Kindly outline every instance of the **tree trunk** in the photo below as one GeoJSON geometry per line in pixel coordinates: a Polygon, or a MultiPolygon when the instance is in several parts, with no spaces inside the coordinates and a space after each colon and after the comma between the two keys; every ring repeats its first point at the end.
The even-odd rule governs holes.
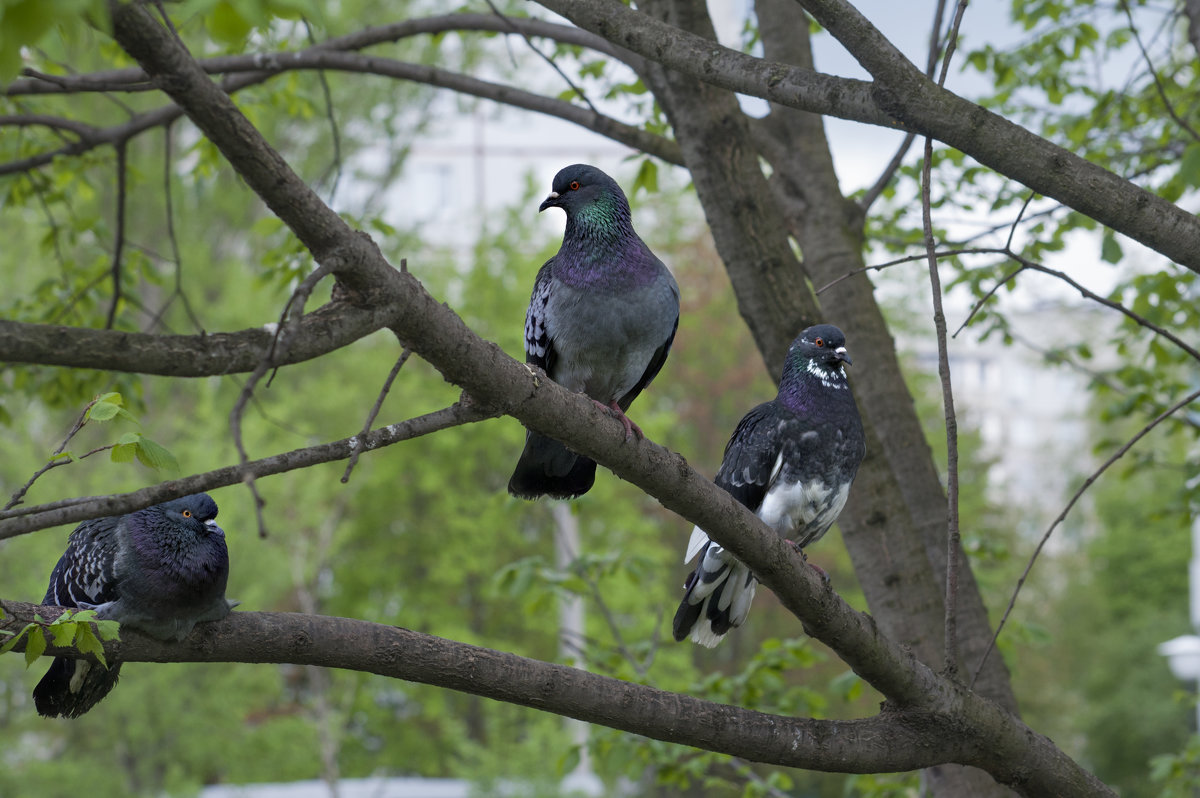
{"type": "MultiPolygon", "coordinates": [[[[852,379],[868,435],[868,453],[839,524],[873,614],[890,636],[912,647],[917,656],[936,669],[943,663],[946,500],[896,356],[895,346],[865,274],[840,282],[818,309],[805,278],[819,286],[863,266],[862,249],[863,212],[841,195],[820,117],[777,106],[754,132],[732,93],[653,66],[650,84],[668,114],[745,318],[772,375],[777,377],[787,345],[801,328],[822,319],[845,329],[856,361],[852,379]],[[802,247],[804,263],[797,262],[786,233],[790,228],[802,247]],[[775,173],[769,186],[757,161],[760,155],[770,161],[775,173]]],[[[807,23],[798,6],[788,0],[763,0],[756,5],[767,59],[812,67],[807,23]]],[[[985,609],[968,566],[960,574],[959,607],[960,660],[973,668],[992,633],[985,609]]],[[[957,766],[927,770],[928,783],[936,795],[1006,796],[1013,794],[982,771],[957,766]]],[[[678,0],[656,3],[651,9],[673,25],[715,40],[710,18],[702,4],[678,0]]],[[[1007,672],[999,657],[992,657],[977,689],[1011,710],[1017,710],[1007,672]]]]}

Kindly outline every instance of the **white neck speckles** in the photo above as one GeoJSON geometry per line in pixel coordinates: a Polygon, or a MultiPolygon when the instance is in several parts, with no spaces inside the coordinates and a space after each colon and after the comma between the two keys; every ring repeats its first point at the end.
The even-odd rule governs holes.
{"type": "Polygon", "coordinates": [[[819,379],[824,388],[843,389],[848,388],[848,383],[843,372],[840,368],[832,371],[823,367],[815,360],[808,360],[805,366],[806,371],[811,375],[819,379]]]}

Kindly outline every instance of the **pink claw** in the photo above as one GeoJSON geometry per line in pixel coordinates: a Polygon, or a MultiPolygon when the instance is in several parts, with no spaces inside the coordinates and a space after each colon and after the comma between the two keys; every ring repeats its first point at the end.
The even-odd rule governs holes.
{"type": "Polygon", "coordinates": [[[620,407],[615,399],[606,405],[597,400],[593,399],[593,402],[599,407],[609,412],[622,422],[625,429],[625,439],[628,443],[635,433],[639,439],[644,439],[644,434],[640,427],[628,417],[620,407]]]}

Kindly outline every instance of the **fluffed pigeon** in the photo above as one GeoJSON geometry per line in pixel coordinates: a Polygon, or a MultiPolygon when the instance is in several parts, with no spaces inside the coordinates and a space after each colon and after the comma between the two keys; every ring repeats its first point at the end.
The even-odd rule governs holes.
{"type": "MultiPolygon", "coordinates": [[[[824,324],[805,329],[789,348],[776,398],[754,408],[741,419],[729,441],[714,481],[800,550],[823,536],[841,513],[866,448],[861,420],[842,365],[851,363],[843,333],[835,326],[824,324]]],[[[684,583],[685,594],[673,621],[673,636],[678,642],[690,634],[694,642],[713,648],[731,628],[743,624],[755,593],[756,580],[749,568],[712,540],[697,525],[690,539],[684,563],[700,554],[699,565],[684,583]]]]}
{"type": "MultiPolygon", "coordinates": [[[[43,604],[96,610],[98,618],[111,619],[161,640],[183,640],[198,622],[223,619],[235,603],[224,598],[229,567],[225,535],[215,520],[219,508],[207,494],[195,494],[121,516],[83,522],[71,533],[66,550],[52,572],[43,604]]],[[[119,678],[120,662],[110,662],[108,668],[82,660],[56,657],[32,693],[39,715],[77,717],[85,713],[108,694],[119,678]]]]}
{"type": "MultiPolygon", "coordinates": [[[[667,357],[679,320],[679,291],[673,276],[633,230],[627,196],[613,179],[593,166],[577,164],[560,169],[539,211],[558,206],[566,212],[565,234],[559,251],[537,273],[525,323],[526,362],[542,368],[555,382],[573,391],[583,392],[618,417],[626,428],[626,438],[641,430],[624,415],[632,402],[660,371],[667,357]]],[[[596,463],[567,449],[561,442],[528,430],[525,446],[507,487],[512,495],[530,500],[542,497],[573,498],[587,492],[594,482],[596,463]]]]}

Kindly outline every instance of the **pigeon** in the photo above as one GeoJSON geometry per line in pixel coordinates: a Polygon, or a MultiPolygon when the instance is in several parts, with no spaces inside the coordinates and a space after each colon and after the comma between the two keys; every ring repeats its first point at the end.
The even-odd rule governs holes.
{"type": "MultiPolygon", "coordinates": [[[[161,640],[183,640],[198,622],[222,619],[236,603],[224,598],[229,567],[224,531],[214,522],[219,508],[207,494],[195,494],[124,515],[82,522],[71,534],[66,550],[52,572],[43,604],[95,610],[99,619],[110,619],[161,640]]],[[[56,658],[32,693],[40,716],[79,718],[107,695],[117,682],[121,663],[111,661],[108,668],[80,659],[56,658]]]]}
{"type": "MultiPolygon", "coordinates": [[[[526,363],[542,368],[551,379],[570,390],[584,393],[623,422],[627,440],[642,431],[625,414],[633,400],[646,388],[662,368],[674,338],[679,318],[679,291],[673,276],[633,230],[629,205],[624,192],[612,178],[592,165],[574,164],[559,170],[539,212],[555,206],[566,211],[565,233],[559,252],[542,266],[536,277],[525,321],[526,363]]],[[[507,491],[518,498],[533,499],[545,496],[570,500],[587,492],[594,483],[596,463],[569,450],[562,442],[533,431],[527,431],[525,446],[509,482],[507,491]]]]}
{"type": "MultiPolygon", "coordinates": [[[[851,362],[842,332],[835,326],[823,324],[805,329],[789,348],[776,398],[754,408],[741,419],[727,445],[715,482],[801,551],[827,532],[842,510],[865,451],[862,423],[843,368],[851,362]]],[[[699,553],[699,564],[686,580],[684,597],[673,620],[673,637],[680,642],[687,636],[705,647],[714,647],[731,628],[743,624],[755,593],[756,579],[750,570],[697,526],[692,532],[684,562],[689,562],[699,553]]]]}

